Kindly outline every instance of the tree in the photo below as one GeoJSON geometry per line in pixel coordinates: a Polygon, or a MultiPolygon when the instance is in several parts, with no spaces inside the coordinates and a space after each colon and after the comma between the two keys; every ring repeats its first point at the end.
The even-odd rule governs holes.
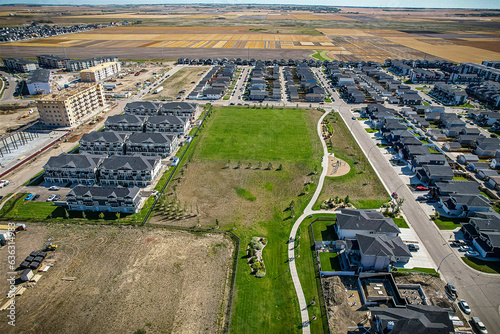
{"type": "Polygon", "coordinates": [[[86,219],[86,216],[85,211],[82,211],[82,218],[85,219],[86,219]]]}
{"type": "Polygon", "coordinates": [[[283,168],[282,164],[280,164],[278,168],[278,169],[280,172],[283,168]]]}
{"type": "Polygon", "coordinates": [[[68,210],[65,209],[65,215],[66,219],[69,219],[70,218],[70,214],[69,214],[68,210]]]}
{"type": "Polygon", "coordinates": [[[243,162],[239,161],[238,160],[237,169],[240,169],[242,164],[242,163],[243,162]]]}
{"type": "Polygon", "coordinates": [[[104,214],[102,211],[99,215],[99,217],[102,221],[104,218],[104,214]]]}
{"type": "Polygon", "coordinates": [[[261,169],[262,167],[262,162],[259,161],[257,169],[261,169]]]}
{"type": "Polygon", "coordinates": [[[273,166],[271,162],[270,161],[267,167],[268,171],[269,170],[273,169],[273,166]]]}
{"type": "Polygon", "coordinates": [[[294,209],[295,204],[296,203],[292,200],[289,206],[289,209],[292,210],[294,209]]]}
{"type": "Polygon", "coordinates": [[[121,216],[120,212],[117,212],[116,215],[116,219],[118,219],[119,220],[121,216]]]}
{"type": "Polygon", "coordinates": [[[252,168],[252,164],[250,163],[248,163],[247,169],[251,169],[252,168]]]}
{"type": "Polygon", "coordinates": [[[344,200],[344,204],[347,205],[350,203],[349,195],[347,195],[344,200]]]}
{"type": "Polygon", "coordinates": [[[228,160],[227,163],[227,168],[229,168],[231,163],[231,160],[228,160]]]}

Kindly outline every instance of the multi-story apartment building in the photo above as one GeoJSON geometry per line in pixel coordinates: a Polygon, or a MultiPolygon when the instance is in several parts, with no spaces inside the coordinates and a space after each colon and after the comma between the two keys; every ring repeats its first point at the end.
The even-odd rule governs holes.
{"type": "Polygon", "coordinates": [[[26,73],[34,70],[38,68],[38,64],[34,61],[28,60],[21,58],[5,58],[4,57],[3,62],[7,69],[19,72],[26,73]]]}
{"type": "Polygon", "coordinates": [[[149,116],[145,123],[145,132],[167,132],[176,133],[180,134],[187,133],[189,126],[190,122],[186,118],[182,118],[177,116],[165,116],[162,115],[158,116],[149,116]]]}
{"type": "Polygon", "coordinates": [[[63,90],[56,94],[51,94],[42,98],[37,101],[37,106],[40,116],[41,121],[46,125],[51,126],[68,126],[75,127],[82,123],[89,116],[95,113],[99,108],[104,106],[105,102],[102,85],[98,84],[85,83],[72,88],[63,90]]]}
{"type": "Polygon", "coordinates": [[[98,57],[86,59],[72,60],[66,63],[66,70],[69,71],[79,71],[107,62],[117,62],[119,61],[117,57],[112,56],[108,56],[106,57],[98,57]]]}
{"type": "Polygon", "coordinates": [[[500,69],[486,66],[482,64],[472,63],[462,63],[459,68],[459,74],[476,74],[484,80],[500,82],[500,69]]]}
{"type": "Polygon", "coordinates": [[[83,135],[79,142],[80,146],[79,148],[80,152],[84,152],[96,154],[121,155],[125,153],[125,142],[130,133],[114,132],[115,131],[99,132],[94,131],[83,135]]]}
{"type": "Polygon", "coordinates": [[[440,100],[443,104],[448,105],[461,105],[465,103],[467,96],[466,92],[458,88],[454,88],[448,84],[440,83],[436,83],[430,94],[440,100]]]}
{"type": "Polygon", "coordinates": [[[158,115],[177,116],[187,118],[190,122],[193,118],[198,110],[198,104],[194,103],[182,102],[167,102],[162,104],[158,110],[158,115]]]}
{"type": "Polygon", "coordinates": [[[143,132],[145,122],[147,118],[146,116],[141,116],[126,114],[118,115],[111,116],[106,119],[105,124],[106,130],[120,131],[143,132]]]}
{"type": "Polygon", "coordinates": [[[110,187],[88,186],[79,185],[72,189],[66,196],[66,201],[69,210],[80,211],[117,212],[130,213],[134,213],[138,211],[141,203],[140,188],[136,187],[131,187],[127,188],[121,187],[110,187]]]}
{"type": "Polygon", "coordinates": [[[144,101],[138,101],[134,102],[131,102],[126,104],[124,108],[125,113],[129,114],[142,115],[157,115],[160,104],[160,103],[156,102],[144,101]]]}
{"type": "Polygon", "coordinates": [[[66,64],[71,60],[69,58],[45,54],[47,55],[39,55],[38,54],[37,59],[39,66],[39,67],[53,69],[61,69],[66,68],[66,64]]]}
{"type": "Polygon", "coordinates": [[[104,80],[104,79],[120,72],[121,68],[121,64],[118,62],[106,62],[81,71],[80,72],[81,82],[98,82],[104,80]]]}
{"type": "Polygon", "coordinates": [[[64,153],[57,156],[51,157],[45,165],[44,168],[44,181],[51,183],[75,183],[87,185],[92,185],[97,184],[98,179],[97,172],[99,167],[107,156],[103,154],[97,155],[84,153],[78,154],[72,154],[64,153]]]}
{"type": "Polygon", "coordinates": [[[27,87],[30,95],[42,94],[46,94],[50,93],[51,89],[50,85],[51,75],[50,70],[44,69],[37,69],[30,72],[28,79],[26,81],[27,87]]]}
{"type": "Polygon", "coordinates": [[[100,181],[101,185],[108,185],[125,186],[129,187],[134,186],[141,187],[145,187],[152,184],[162,169],[161,158],[158,156],[149,156],[147,157],[142,155],[122,156],[114,155],[104,160],[99,169],[100,181]]]}
{"type": "Polygon", "coordinates": [[[126,154],[136,154],[136,153],[147,156],[160,156],[164,158],[171,154],[177,148],[178,142],[178,138],[175,134],[159,133],[135,133],[130,135],[126,141],[126,154]]]}

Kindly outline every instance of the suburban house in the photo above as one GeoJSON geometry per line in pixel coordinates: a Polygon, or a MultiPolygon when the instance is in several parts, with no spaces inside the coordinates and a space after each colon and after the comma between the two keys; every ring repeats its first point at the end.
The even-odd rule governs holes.
{"type": "Polygon", "coordinates": [[[480,195],[479,184],[474,181],[448,181],[446,182],[435,182],[435,186],[431,187],[431,192],[437,196],[465,195],[480,195]]]}
{"type": "Polygon", "coordinates": [[[496,190],[500,190],[500,175],[497,174],[496,176],[490,176],[488,179],[487,183],[491,188],[496,190]]]}
{"type": "Polygon", "coordinates": [[[346,244],[345,251],[340,253],[341,263],[345,270],[388,270],[390,265],[397,263],[401,264],[408,262],[411,256],[410,252],[399,236],[400,230],[391,218],[385,218],[381,212],[374,210],[363,210],[341,209],[341,213],[337,214],[335,228],[339,239],[344,240],[346,244]]]}
{"type": "Polygon", "coordinates": [[[182,118],[177,116],[165,116],[162,115],[158,116],[149,116],[145,123],[145,132],[169,132],[174,133],[183,134],[187,133],[190,125],[190,123],[186,118],[182,118]]]}
{"type": "Polygon", "coordinates": [[[489,168],[482,168],[484,169],[480,169],[476,170],[476,177],[482,180],[488,180],[492,177],[496,177],[499,175],[497,171],[489,168]]]}
{"type": "Polygon", "coordinates": [[[457,151],[461,151],[462,149],[462,147],[460,143],[458,142],[446,142],[442,147],[443,150],[449,152],[457,151]]]}
{"type": "Polygon", "coordinates": [[[422,183],[431,185],[436,182],[449,181],[453,180],[454,175],[452,170],[449,165],[424,165],[423,167],[416,170],[416,176],[422,183]]]}
{"type": "Polygon", "coordinates": [[[489,200],[485,196],[481,195],[469,195],[456,194],[448,196],[444,196],[440,198],[440,205],[443,209],[447,215],[457,217],[468,217],[472,216],[477,212],[489,211],[491,208],[489,200]]]}
{"type": "Polygon", "coordinates": [[[449,311],[438,306],[424,305],[414,305],[408,304],[405,308],[369,307],[370,321],[372,331],[369,333],[380,334],[425,334],[429,333],[436,334],[450,334],[455,333],[453,322],[450,320],[449,311]]]}
{"type": "Polygon", "coordinates": [[[63,153],[59,155],[51,157],[44,166],[44,181],[51,183],[76,183],[86,185],[92,185],[97,183],[97,172],[99,167],[107,156],[102,154],[98,155],[84,153],[78,154],[73,154],[63,153]]]}
{"type": "Polygon", "coordinates": [[[481,143],[477,144],[475,151],[475,155],[476,153],[479,157],[486,158],[491,158],[495,157],[496,152],[500,147],[500,140],[499,142],[497,138],[496,140],[495,138],[496,142],[490,142],[485,140],[488,139],[494,139],[492,138],[485,138],[481,143]]]}
{"type": "Polygon", "coordinates": [[[125,142],[130,133],[109,131],[105,132],[98,132],[94,131],[83,135],[79,142],[80,146],[79,148],[80,152],[84,152],[96,154],[107,154],[111,155],[116,154],[124,154],[125,150],[125,142]]]}
{"type": "Polygon", "coordinates": [[[147,117],[145,116],[140,116],[129,114],[124,114],[120,115],[116,115],[110,116],[106,119],[105,124],[106,130],[120,131],[142,132],[144,127],[145,121],[147,117]]]}
{"type": "Polygon", "coordinates": [[[462,230],[466,239],[471,240],[473,244],[482,257],[500,257],[500,215],[495,212],[492,211],[488,212],[478,212],[472,217],[470,219],[468,223],[462,225],[462,230]]]}
{"type": "Polygon", "coordinates": [[[450,85],[443,83],[436,83],[430,93],[430,94],[436,98],[445,105],[461,105],[465,103],[467,95],[462,89],[454,88],[450,85]]]}
{"type": "Polygon", "coordinates": [[[145,187],[152,184],[162,169],[161,158],[158,156],[147,157],[142,155],[124,156],[114,155],[104,160],[99,169],[100,181],[101,185],[127,186],[128,187],[134,186],[141,187],[145,187]]]}
{"type": "Polygon", "coordinates": [[[113,212],[134,213],[138,212],[141,201],[140,193],[140,189],[137,187],[123,188],[125,187],[112,187],[86,186],[78,185],[69,192],[66,196],[66,201],[69,210],[76,211],[90,211],[113,212]]]}
{"type": "Polygon", "coordinates": [[[137,132],[130,135],[126,140],[126,154],[135,154],[137,153],[148,156],[160,156],[164,158],[173,153],[178,144],[178,138],[175,134],[154,132],[141,133],[137,132]]]}
{"type": "Polygon", "coordinates": [[[491,162],[490,167],[496,169],[500,168],[500,149],[498,149],[497,151],[496,149],[495,155],[491,162]]]}
{"type": "Polygon", "coordinates": [[[384,217],[382,213],[376,210],[371,209],[367,210],[341,209],[341,213],[336,215],[336,220],[335,229],[340,240],[341,239],[352,239],[358,234],[365,234],[382,233],[389,236],[398,236],[401,231],[391,218],[384,217]]]}
{"type": "Polygon", "coordinates": [[[469,163],[475,162],[479,162],[479,158],[477,155],[469,154],[460,154],[457,158],[457,162],[461,164],[466,165],[469,163]]]}
{"type": "Polygon", "coordinates": [[[441,154],[426,154],[422,155],[418,155],[414,156],[414,157],[409,164],[409,168],[413,171],[415,172],[417,168],[421,167],[425,165],[445,165],[447,164],[447,160],[445,155],[441,154]]]}

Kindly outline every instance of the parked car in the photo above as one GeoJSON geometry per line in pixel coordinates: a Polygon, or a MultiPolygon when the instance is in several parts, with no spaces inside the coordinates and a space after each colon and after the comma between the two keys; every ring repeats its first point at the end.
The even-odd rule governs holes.
{"type": "Polygon", "coordinates": [[[428,187],[424,186],[417,186],[416,189],[418,191],[428,191],[429,189],[428,187]]]}
{"type": "Polygon", "coordinates": [[[53,201],[55,199],[56,195],[52,194],[54,195],[50,195],[48,199],[45,201],[49,202],[53,201]]]}
{"type": "Polygon", "coordinates": [[[38,194],[34,195],[35,196],[31,199],[34,201],[36,201],[40,196],[41,195],[38,194]]]}
{"type": "Polygon", "coordinates": [[[473,257],[479,256],[479,253],[477,251],[471,250],[466,252],[466,256],[473,257]]]}
{"type": "Polygon", "coordinates": [[[49,187],[49,190],[52,191],[56,191],[60,189],[61,188],[56,186],[53,186],[49,187]]]}
{"type": "Polygon", "coordinates": [[[457,290],[456,289],[452,283],[447,283],[445,287],[446,292],[450,294],[451,296],[456,297],[458,296],[457,290]]]}
{"type": "Polygon", "coordinates": [[[485,326],[482,322],[478,317],[472,317],[471,320],[472,318],[471,322],[481,334],[488,334],[488,332],[485,326]]]}
{"type": "Polygon", "coordinates": [[[407,244],[408,249],[411,251],[418,251],[419,249],[419,245],[415,244],[407,244]]]}
{"type": "Polygon", "coordinates": [[[470,314],[471,312],[471,310],[468,304],[464,299],[460,299],[459,303],[458,303],[460,307],[465,314],[470,314]]]}
{"type": "Polygon", "coordinates": [[[464,252],[472,251],[472,248],[470,246],[464,245],[465,246],[461,246],[459,249],[459,251],[464,252]]]}
{"type": "Polygon", "coordinates": [[[30,193],[30,194],[27,195],[24,200],[27,201],[31,200],[34,196],[34,195],[30,193]]]}

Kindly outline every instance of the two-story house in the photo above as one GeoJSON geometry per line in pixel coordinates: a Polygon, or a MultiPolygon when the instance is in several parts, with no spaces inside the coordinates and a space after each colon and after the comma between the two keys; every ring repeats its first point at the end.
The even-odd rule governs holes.
{"type": "Polygon", "coordinates": [[[182,118],[177,116],[169,116],[162,115],[158,116],[149,116],[145,124],[145,132],[166,132],[171,133],[184,134],[188,131],[190,123],[186,118],[182,118]]]}
{"type": "Polygon", "coordinates": [[[85,185],[92,185],[97,183],[97,172],[99,167],[107,156],[105,155],[97,155],[84,153],[78,154],[73,154],[63,153],[59,155],[51,157],[45,165],[44,168],[44,181],[51,183],[77,183],[85,185]]]}
{"type": "Polygon", "coordinates": [[[121,187],[111,187],[89,186],[78,185],[69,192],[66,196],[66,202],[70,211],[87,211],[112,212],[135,213],[139,211],[141,202],[140,189],[137,187],[131,187],[127,188],[121,187]]]}
{"type": "Polygon", "coordinates": [[[96,154],[107,154],[111,155],[116,154],[124,154],[125,150],[125,143],[130,133],[109,131],[105,132],[98,132],[94,131],[83,135],[79,142],[80,146],[79,148],[80,152],[84,152],[96,154]]]}
{"type": "Polygon", "coordinates": [[[121,115],[116,115],[110,116],[106,119],[105,124],[106,130],[118,131],[143,132],[145,122],[147,117],[145,116],[139,116],[131,114],[123,114],[121,115]]]}

